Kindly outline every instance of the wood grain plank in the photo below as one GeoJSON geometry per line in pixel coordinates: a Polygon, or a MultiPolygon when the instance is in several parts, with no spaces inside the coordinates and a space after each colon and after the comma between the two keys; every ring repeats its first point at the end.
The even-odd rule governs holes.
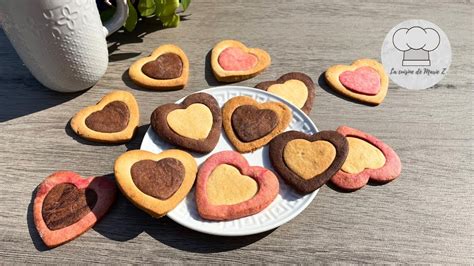
{"type": "Polygon", "coordinates": [[[0,159],[0,240],[0,262],[5,263],[179,263],[330,263],[473,263],[473,166],[472,162],[473,92],[473,4],[469,1],[220,1],[202,0],[191,5],[189,11],[192,15],[176,29],[162,29],[152,22],[142,23],[135,33],[117,33],[110,37],[111,62],[107,72],[98,84],[86,92],[69,95],[54,93],[40,86],[22,64],[4,34],[0,32],[0,135],[2,141],[0,159]],[[391,84],[388,95],[383,104],[377,107],[369,107],[348,101],[335,95],[322,84],[316,88],[317,95],[311,117],[320,129],[332,129],[344,124],[372,133],[393,147],[400,156],[403,164],[402,177],[385,186],[369,186],[354,193],[340,193],[324,186],[313,203],[297,218],[275,230],[255,236],[228,238],[204,235],[185,228],[166,218],[156,220],[141,212],[121,196],[110,213],[94,229],[67,245],[45,251],[31,221],[32,193],[41,180],[55,170],[71,169],[85,176],[111,174],[115,158],[128,149],[137,149],[149,121],[149,116],[156,106],[176,100],[192,92],[218,85],[206,64],[208,53],[215,43],[224,38],[238,39],[250,45],[266,49],[272,56],[272,66],[258,77],[238,84],[252,86],[261,81],[275,78],[289,71],[303,71],[317,81],[328,66],[338,63],[348,63],[360,57],[379,58],[381,44],[387,32],[398,23],[409,18],[422,18],[438,24],[449,37],[453,51],[453,61],[448,75],[436,87],[421,91],[408,91],[391,84]],[[141,122],[140,134],[128,145],[96,145],[77,138],[67,127],[68,119],[81,108],[94,103],[112,89],[126,89],[136,96],[140,106],[141,122]],[[189,57],[191,68],[189,85],[184,90],[164,93],[142,90],[131,83],[126,73],[128,66],[139,57],[147,55],[156,47],[165,43],[174,43],[182,47],[189,57]]]}

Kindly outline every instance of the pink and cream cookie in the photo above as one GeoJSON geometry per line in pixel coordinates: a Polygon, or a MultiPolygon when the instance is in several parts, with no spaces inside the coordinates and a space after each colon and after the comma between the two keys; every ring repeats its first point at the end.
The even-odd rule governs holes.
{"type": "Polygon", "coordinates": [[[107,212],[116,198],[116,187],[113,181],[104,176],[97,177],[83,178],[79,175],[70,171],[58,171],[49,176],[38,186],[33,207],[34,222],[38,232],[44,243],[50,248],[55,247],[70,241],[76,238],[87,231],[97,223],[107,212]]]}
{"type": "Polygon", "coordinates": [[[271,204],[276,197],[279,191],[279,184],[278,179],[273,172],[265,168],[257,166],[250,166],[246,160],[240,153],[233,151],[222,151],[211,156],[203,163],[199,170],[196,183],[196,198],[197,210],[202,218],[210,220],[229,220],[236,219],[255,214],[261,211],[271,204]]]}
{"type": "Polygon", "coordinates": [[[268,53],[261,49],[255,48],[249,48],[240,42],[233,40],[224,40],[215,45],[211,54],[211,66],[214,74],[217,80],[223,82],[236,82],[254,77],[266,69],[271,63],[271,59],[268,53]]]}
{"type": "Polygon", "coordinates": [[[326,80],[333,89],[346,96],[367,104],[376,105],[380,104],[384,99],[387,93],[389,80],[387,75],[384,70],[383,65],[376,61],[371,59],[360,59],[353,62],[350,66],[344,65],[339,65],[331,66],[325,73],[326,80]]]}
{"type": "Polygon", "coordinates": [[[331,178],[331,182],[341,189],[352,191],[362,188],[370,180],[380,183],[386,183],[391,181],[399,176],[401,172],[401,162],[398,156],[392,148],[373,136],[358,130],[345,126],[340,126],[336,131],[345,136],[348,142],[348,154],[346,159],[340,170],[331,178]]]}

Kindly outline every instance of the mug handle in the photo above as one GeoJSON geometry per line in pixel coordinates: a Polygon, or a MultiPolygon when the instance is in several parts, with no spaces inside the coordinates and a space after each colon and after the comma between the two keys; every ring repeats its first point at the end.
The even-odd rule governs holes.
{"type": "Polygon", "coordinates": [[[113,17],[104,24],[103,29],[105,36],[108,36],[116,31],[122,27],[124,23],[128,16],[128,7],[127,0],[116,0],[116,11],[113,17]]]}

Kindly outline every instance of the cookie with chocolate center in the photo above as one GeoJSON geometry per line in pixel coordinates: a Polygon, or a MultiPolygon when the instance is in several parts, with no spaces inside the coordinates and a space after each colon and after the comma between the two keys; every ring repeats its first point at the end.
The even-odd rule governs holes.
{"type": "Polygon", "coordinates": [[[38,186],[33,206],[34,222],[39,234],[46,246],[53,247],[69,242],[87,231],[97,223],[107,212],[116,198],[116,188],[114,182],[103,176],[97,177],[83,178],[79,175],[70,171],[58,171],[49,176],[38,186]]]}
{"type": "Polygon", "coordinates": [[[157,90],[171,90],[182,89],[187,83],[189,75],[189,61],[186,55],[182,49],[175,45],[167,44],[168,45],[163,45],[154,50],[150,56],[140,59],[132,64],[129,69],[129,75],[133,82],[142,87],[157,90]]]}
{"type": "Polygon", "coordinates": [[[139,123],[139,111],[137,102],[134,96],[130,92],[124,91],[113,91],[102,98],[96,105],[87,107],[76,113],[70,122],[72,130],[78,135],[83,138],[91,141],[109,143],[122,143],[131,140],[139,123]]]}
{"type": "Polygon", "coordinates": [[[114,170],[116,180],[123,194],[136,206],[146,212],[155,217],[161,217],[173,209],[184,199],[191,189],[194,183],[197,171],[197,165],[195,160],[190,154],[180,150],[175,150],[171,149],[157,154],[142,150],[135,150],[129,151],[119,156],[115,161],[114,170]]]}
{"type": "Polygon", "coordinates": [[[271,102],[259,103],[247,96],[238,96],[231,99],[225,103],[222,109],[223,124],[224,130],[229,140],[238,151],[244,153],[253,151],[267,144],[277,135],[284,131],[289,124],[292,118],[292,112],[285,104],[278,102],[271,102]]]}

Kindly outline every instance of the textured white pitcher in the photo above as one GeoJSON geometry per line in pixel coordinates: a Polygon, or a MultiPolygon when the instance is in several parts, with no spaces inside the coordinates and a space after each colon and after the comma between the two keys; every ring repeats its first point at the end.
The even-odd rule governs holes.
{"type": "Polygon", "coordinates": [[[50,89],[62,92],[75,92],[89,88],[98,82],[107,69],[108,61],[108,51],[105,37],[117,30],[121,27],[128,14],[127,0],[117,0],[117,9],[113,18],[103,27],[95,0],[0,0],[0,21],[5,32],[21,59],[36,79],[50,89]]]}

